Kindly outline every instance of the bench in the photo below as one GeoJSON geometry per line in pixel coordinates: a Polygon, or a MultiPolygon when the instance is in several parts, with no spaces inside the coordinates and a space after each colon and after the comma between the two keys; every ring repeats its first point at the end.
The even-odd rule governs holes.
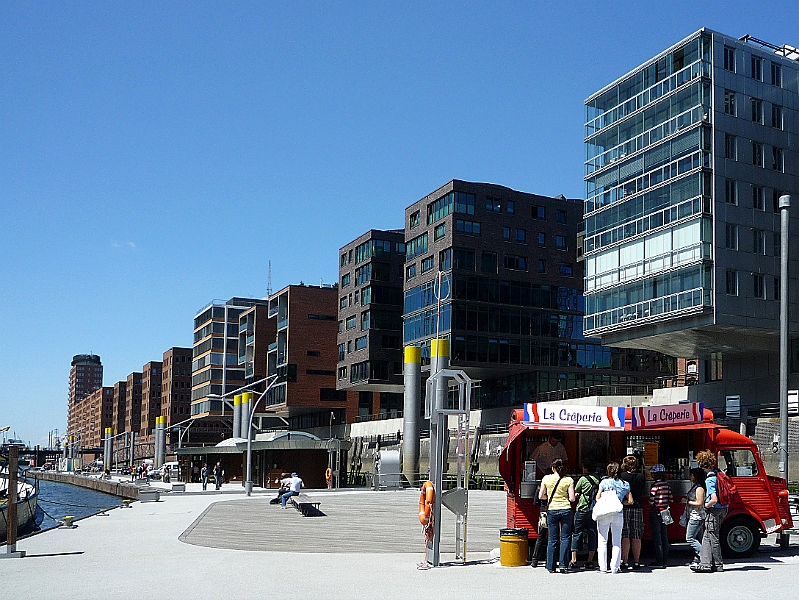
{"type": "Polygon", "coordinates": [[[148,489],[141,489],[139,493],[139,498],[140,502],[144,503],[149,502],[156,502],[160,501],[160,490],[155,488],[150,488],[148,489]]]}
{"type": "Polygon", "coordinates": [[[319,510],[320,502],[314,501],[308,496],[306,494],[300,493],[299,495],[290,497],[289,501],[304,517],[309,516],[316,516],[324,514],[319,510]]]}
{"type": "Polygon", "coordinates": [[[185,492],[186,490],[186,484],[184,483],[173,483],[172,486],[171,491],[174,492],[185,492]]]}

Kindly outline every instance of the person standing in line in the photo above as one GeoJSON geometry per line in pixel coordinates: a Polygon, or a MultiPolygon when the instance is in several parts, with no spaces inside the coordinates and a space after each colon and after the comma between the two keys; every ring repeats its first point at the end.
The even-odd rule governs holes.
{"type": "Polygon", "coordinates": [[[298,477],[297,473],[293,472],[291,475],[291,479],[289,483],[289,491],[281,496],[281,507],[285,509],[287,508],[287,502],[290,497],[299,495],[300,491],[304,486],[302,479],[298,477]]]}
{"type": "Polygon", "coordinates": [[[693,485],[687,494],[685,500],[686,506],[685,510],[687,514],[686,533],[686,540],[694,551],[693,565],[699,564],[702,545],[703,531],[703,527],[706,516],[704,505],[705,497],[705,473],[703,469],[697,467],[690,470],[690,479],[693,485]]]}
{"type": "Polygon", "coordinates": [[[699,465],[706,473],[705,486],[706,492],[704,507],[706,511],[705,528],[701,546],[700,561],[698,565],[691,565],[693,572],[704,573],[716,571],[720,572],[724,570],[719,537],[721,524],[729,508],[719,502],[718,491],[717,464],[715,455],[709,449],[698,453],[696,459],[699,465]]]}
{"type": "Polygon", "coordinates": [[[575,492],[578,499],[574,515],[574,524],[571,544],[572,556],[569,569],[577,569],[577,555],[582,535],[585,534],[587,540],[588,558],[584,568],[592,570],[597,566],[594,560],[597,547],[597,527],[591,513],[600,481],[599,477],[594,473],[594,463],[589,460],[583,460],[583,475],[578,481],[575,487],[575,492]]]}
{"type": "Polygon", "coordinates": [[[555,562],[556,551],[560,542],[558,561],[561,573],[568,573],[568,561],[570,546],[572,520],[571,503],[576,500],[573,479],[565,474],[565,468],[562,460],[558,458],[552,462],[551,467],[552,473],[544,477],[540,486],[539,497],[542,501],[548,499],[547,506],[547,517],[548,539],[546,564],[547,570],[551,573],[555,572],[555,562]]]}
{"type": "Polygon", "coordinates": [[[651,508],[649,519],[656,559],[651,566],[655,568],[665,568],[668,562],[669,546],[667,527],[663,522],[661,511],[669,509],[673,499],[672,491],[669,485],[665,480],[665,466],[659,463],[652,466],[650,470],[655,480],[650,489],[649,498],[651,508]]]}
{"type": "MultiPolygon", "coordinates": [[[[612,534],[612,550],[610,566],[610,573],[616,574],[620,571],[621,555],[621,540],[624,517],[623,511],[601,516],[597,520],[599,572],[608,573],[608,559],[607,554],[608,532],[612,534]]],[[[619,478],[619,463],[612,462],[607,465],[607,477],[601,481],[597,493],[597,501],[601,498],[604,493],[615,493],[622,504],[627,505],[633,503],[629,483],[619,478]]]]}
{"type": "Polygon", "coordinates": [[[202,483],[202,487],[203,491],[207,490],[207,486],[209,478],[209,471],[207,463],[203,463],[203,466],[200,472],[200,475],[202,483]]]}
{"type": "Polygon", "coordinates": [[[214,473],[216,490],[220,490],[223,482],[224,472],[223,468],[221,466],[221,462],[217,462],[216,466],[214,468],[214,473]]]}
{"type": "Polygon", "coordinates": [[[628,455],[623,460],[621,465],[622,471],[619,478],[629,483],[632,500],[632,504],[624,506],[624,521],[621,536],[622,559],[621,570],[631,569],[636,570],[640,568],[641,543],[644,528],[642,500],[646,487],[646,478],[638,469],[638,459],[632,455],[628,455]],[[630,550],[632,550],[632,565],[629,560],[630,550]]]}
{"type": "Polygon", "coordinates": [[[193,467],[192,472],[192,482],[195,483],[199,483],[200,481],[200,471],[199,466],[195,464],[193,467]]]}

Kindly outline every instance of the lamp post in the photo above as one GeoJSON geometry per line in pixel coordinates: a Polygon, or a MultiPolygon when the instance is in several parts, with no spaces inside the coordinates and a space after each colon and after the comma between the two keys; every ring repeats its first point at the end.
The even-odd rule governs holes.
{"type": "Polygon", "coordinates": [[[247,431],[247,453],[246,472],[245,491],[247,496],[251,496],[253,484],[251,476],[252,466],[252,424],[256,409],[259,403],[272,388],[278,380],[277,373],[266,378],[271,380],[264,391],[252,405],[250,410],[247,431]]]}
{"type": "Polygon", "coordinates": [[[781,218],[781,244],[780,248],[781,268],[780,291],[780,438],[780,453],[779,468],[781,477],[788,481],[788,360],[789,346],[789,295],[789,212],[791,201],[791,195],[782,195],[779,199],[779,207],[781,218]]]}
{"type": "Polygon", "coordinates": [[[334,419],[335,421],[334,413],[335,412],[331,411],[330,414],[329,434],[329,439],[332,439],[332,426],[334,419]]]}

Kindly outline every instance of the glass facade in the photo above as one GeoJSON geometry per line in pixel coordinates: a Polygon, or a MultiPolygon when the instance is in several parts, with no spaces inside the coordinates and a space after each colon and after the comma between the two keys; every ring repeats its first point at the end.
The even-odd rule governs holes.
{"type": "Polygon", "coordinates": [[[644,320],[666,318],[712,305],[713,228],[712,223],[713,116],[712,103],[713,97],[710,35],[700,34],[668,52],[586,101],[585,222],[585,334],[594,336],[644,320]]]}

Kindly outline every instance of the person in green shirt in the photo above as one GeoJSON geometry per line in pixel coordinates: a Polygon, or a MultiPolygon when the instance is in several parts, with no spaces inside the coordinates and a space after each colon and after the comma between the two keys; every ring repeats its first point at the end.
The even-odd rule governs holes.
{"type": "Polygon", "coordinates": [[[571,544],[571,552],[572,556],[569,569],[577,569],[577,552],[580,546],[581,537],[584,533],[587,537],[588,559],[584,568],[593,570],[597,567],[594,559],[597,548],[597,531],[596,524],[592,517],[592,510],[600,480],[595,471],[595,466],[590,459],[585,459],[582,464],[583,475],[578,481],[575,487],[577,502],[574,517],[574,523],[571,544]]]}

